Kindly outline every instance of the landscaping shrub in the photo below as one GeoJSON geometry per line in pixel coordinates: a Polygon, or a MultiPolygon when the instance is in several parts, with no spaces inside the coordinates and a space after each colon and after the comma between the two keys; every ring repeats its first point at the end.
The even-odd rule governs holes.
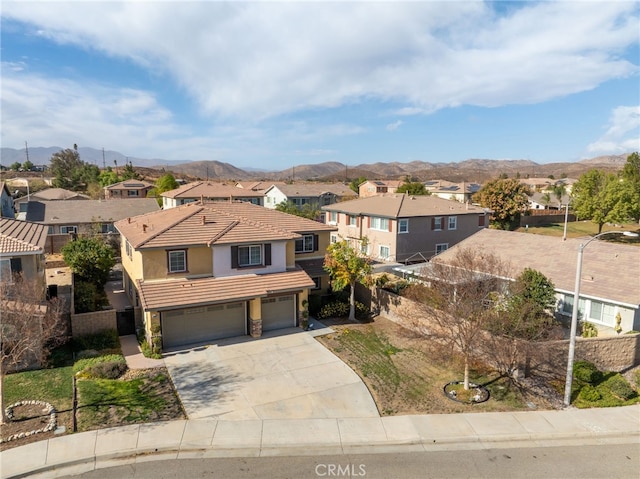
{"type": "Polygon", "coordinates": [[[107,330],[97,333],[78,337],[73,339],[73,346],[75,352],[91,349],[99,351],[109,349],[119,349],[120,345],[117,330],[111,329],[112,330],[107,330]]]}
{"type": "Polygon", "coordinates": [[[580,399],[586,402],[594,402],[599,401],[602,397],[601,393],[593,386],[588,384],[581,389],[579,393],[579,399],[580,399]]]}
{"type": "Polygon", "coordinates": [[[582,321],[581,324],[582,329],[581,336],[581,337],[586,338],[594,338],[598,336],[598,331],[596,327],[596,326],[591,323],[586,321],[582,321]]]}
{"type": "Polygon", "coordinates": [[[636,388],[640,390],[640,369],[637,369],[634,374],[634,376],[636,388]]]}
{"type": "Polygon", "coordinates": [[[616,374],[610,378],[604,384],[610,389],[611,393],[621,399],[626,400],[632,399],[636,395],[635,391],[631,388],[630,384],[620,374],[616,374]]]}
{"type": "MultiPolygon", "coordinates": [[[[349,302],[335,301],[322,307],[318,314],[318,319],[332,318],[337,317],[343,317],[348,316],[350,307],[349,302]]],[[[365,319],[370,315],[370,310],[363,304],[357,301],[355,305],[356,309],[355,313],[357,319],[365,319]]]]}
{"type": "Polygon", "coordinates": [[[126,372],[127,368],[126,362],[114,361],[107,362],[104,362],[90,366],[82,371],[81,375],[88,378],[97,379],[116,379],[126,372]]]}
{"type": "Polygon", "coordinates": [[[574,364],[573,371],[574,377],[579,381],[590,384],[594,384],[602,379],[602,373],[593,363],[586,361],[576,361],[574,364]]]}
{"type": "Polygon", "coordinates": [[[161,359],[163,355],[158,352],[154,352],[152,348],[147,341],[143,339],[140,343],[140,347],[143,354],[146,358],[161,359]]]}
{"type": "Polygon", "coordinates": [[[124,364],[126,370],[126,362],[125,358],[121,355],[115,354],[109,354],[100,356],[81,359],[75,362],[73,368],[73,374],[81,373],[83,375],[88,370],[102,363],[120,363],[124,364]]]}

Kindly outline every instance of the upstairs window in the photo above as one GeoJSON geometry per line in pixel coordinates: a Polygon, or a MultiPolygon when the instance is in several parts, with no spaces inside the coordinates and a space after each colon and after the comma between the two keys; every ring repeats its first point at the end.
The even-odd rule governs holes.
{"type": "Polygon", "coordinates": [[[77,232],[77,226],[61,226],[61,233],[64,234],[76,234],[77,232]]]}
{"type": "Polygon", "coordinates": [[[349,215],[348,218],[348,222],[349,226],[357,227],[357,216],[353,215],[349,215]]]}
{"type": "Polygon", "coordinates": [[[168,251],[168,267],[169,273],[174,273],[183,272],[187,271],[186,250],[176,250],[172,251],[168,251]]]}
{"type": "Polygon", "coordinates": [[[255,244],[257,245],[237,246],[231,247],[231,262],[234,269],[240,268],[255,267],[271,265],[271,244],[263,244],[265,245],[255,244]]]}
{"type": "Polygon", "coordinates": [[[448,230],[456,230],[457,228],[457,217],[455,216],[451,216],[449,217],[448,218],[448,230]]]}
{"type": "Polygon", "coordinates": [[[432,220],[432,230],[437,231],[441,231],[442,229],[442,217],[433,217],[432,220]]]}
{"type": "Polygon", "coordinates": [[[336,224],[338,220],[338,213],[334,211],[331,211],[329,215],[329,223],[336,224]]]}
{"type": "Polygon", "coordinates": [[[307,234],[308,235],[303,235],[303,237],[295,241],[295,253],[306,253],[310,252],[317,251],[317,235],[307,234]]]}
{"type": "Polygon", "coordinates": [[[375,217],[371,217],[370,220],[371,220],[370,225],[371,229],[374,229],[384,231],[389,231],[389,220],[386,218],[375,217]]]}
{"type": "Polygon", "coordinates": [[[398,222],[398,233],[408,233],[409,231],[408,225],[410,220],[406,219],[399,219],[398,222]]]}

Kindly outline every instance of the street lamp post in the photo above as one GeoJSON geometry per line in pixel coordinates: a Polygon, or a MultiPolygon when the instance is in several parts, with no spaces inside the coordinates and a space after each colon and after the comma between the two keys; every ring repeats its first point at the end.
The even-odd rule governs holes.
{"type": "Polygon", "coordinates": [[[625,231],[607,231],[596,235],[585,243],[579,245],[578,252],[573,302],[571,322],[569,347],[565,387],[564,398],[564,405],[568,407],[571,403],[571,398],[573,374],[573,368],[575,353],[575,348],[577,327],[579,306],[580,283],[581,281],[583,252],[588,244],[600,237],[607,234],[621,234],[632,237],[638,237],[637,233],[625,231]]]}

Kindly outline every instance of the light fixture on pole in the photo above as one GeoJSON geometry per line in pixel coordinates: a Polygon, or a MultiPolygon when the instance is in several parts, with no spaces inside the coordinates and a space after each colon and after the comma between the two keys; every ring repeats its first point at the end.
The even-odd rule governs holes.
{"type": "Polygon", "coordinates": [[[573,375],[573,368],[575,353],[576,334],[577,330],[579,303],[580,285],[582,270],[582,266],[583,252],[587,245],[601,236],[608,234],[622,234],[631,237],[638,237],[637,233],[625,231],[607,231],[596,235],[585,243],[579,245],[576,272],[572,312],[570,334],[568,358],[567,366],[566,379],[564,397],[564,403],[565,407],[570,405],[571,401],[571,395],[573,375]]]}

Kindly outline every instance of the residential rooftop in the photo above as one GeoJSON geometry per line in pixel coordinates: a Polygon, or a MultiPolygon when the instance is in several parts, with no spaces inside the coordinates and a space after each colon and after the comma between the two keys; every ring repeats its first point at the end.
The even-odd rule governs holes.
{"type": "Polygon", "coordinates": [[[239,188],[231,184],[207,181],[199,181],[180,186],[179,188],[162,193],[162,197],[175,198],[202,198],[206,199],[213,198],[229,198],[233,199],[246,198],[260,198],[264,197],[263,192],[244,188],[239,188]]]}
{"type": "Polygon", "coordinates": [[[30,201],[27,207],[26,220],[51,225],[58,224],[67,225],[117,221],[128,216],[137,215],[159,210],[159,206],[155,198],[148,198],[130,199],[126,198],[118,201],[106,200],[77,200],[55,201],[30,201]]]}
{"type": "Polygon", "coordinates": [[[41,224],[23,221],[7,218],[0,218],[0,254],[33,253],[43,252],[46,245],[47,233],[47,227],[41,224]]]}

